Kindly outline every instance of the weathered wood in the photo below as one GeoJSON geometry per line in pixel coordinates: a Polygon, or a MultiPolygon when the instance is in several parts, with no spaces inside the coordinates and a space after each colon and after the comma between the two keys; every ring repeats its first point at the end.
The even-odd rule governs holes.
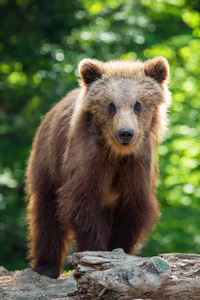
{"type": "Polygon", "coordinates": [[[45,276],[39,274],[29,269],[25,269],[25,270],[13,272],[13,275],[7,271],[8,275],[0,277],[0,300],[44,300],[51,299],[60,300],[58,299],[67,300],[75,300],[77,299],[69,296],[77,291],[77,286],[76,282],[72,276],[72,274],[64,274],[58,279],[51,279],[45,276]]]}
{"type": "Polygon", "coordinates": [[[0,294],[0,299],[13,300],[25,299],[39,300],[52,299],[59,300],[64,299],[68,300],[91,299],[112,299],[116,300],[151,299],[183,300],[190,299],[200,299],[200,256],[192,254],[164,254],[159,257],[145,258],[127,255],[122,250],[118,252],[90,252],[76,253],[69,257],[70,262],[74,265],[76,271],[73,273],[78,283],[78,289],[72,274],[68,275],[64,274],[57,280],[42,276],[30,270],[26,270],[14,272],[9,272],[3,268],[0,269],[0,294]]]}
{"type": "Polygon", "coordinates": [[[69,262],[74,266],[75,270],[74,277],[76,278],[78,286],[78,295],[79,299],[121,299],[125,300],[134,299],[169,299],[167,300],[179,299],[183,300],[188,299],[200,299],[200,256],[187,254],[164,254],[157,257],[146,258],[128,255],[124,253],[122,249],[118,249],[111,252],[87,252],[75,253],[68,257],[69,262]]]}

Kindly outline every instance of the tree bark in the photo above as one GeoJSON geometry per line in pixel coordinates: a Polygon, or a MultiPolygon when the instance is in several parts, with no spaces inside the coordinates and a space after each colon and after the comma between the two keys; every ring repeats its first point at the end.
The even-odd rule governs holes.
{"type": "Polygon", "coordinates": [[[188,299],[200,299],[200,255],[188,254],[163,254],[159,256],[147,258],[130,255],[125,254],[122,249],[117,249],[112,252],[88,252],[90,251],[75,253],[68,257],[69,262],[74,266],[75,270],[74,276],[77,281],[78,287],[78,299],[121,299],[125,300],[140,299],[166,299],[168,300],[179,299],[183,300],[188,299]]]}

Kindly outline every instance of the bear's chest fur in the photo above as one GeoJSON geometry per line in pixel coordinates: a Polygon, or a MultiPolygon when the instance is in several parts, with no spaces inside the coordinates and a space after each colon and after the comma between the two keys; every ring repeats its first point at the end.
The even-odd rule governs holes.
{"type": "Polygon", "coordinates": [[[103,195],[102,197],[101,206],[103,208],[108,207],[114,205],[114,204],[117,200],[120,194],[117,190],[117,189],[111,186],[103,195]]]}

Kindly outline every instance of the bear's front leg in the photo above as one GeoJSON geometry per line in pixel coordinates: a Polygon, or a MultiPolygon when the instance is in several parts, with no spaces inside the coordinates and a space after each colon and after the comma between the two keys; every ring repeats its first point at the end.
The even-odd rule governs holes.
{"type": "Polygon", "coordinates": [[[54,193],[46,190],[37,194],[33,194],[28,207],[29,214],[28,221],[29,219],[29,224],[31,240],[29,244],[29,256],[32,260],[33,270],[42,275],[45,275],[51,278],[55,278],[59,277],[61,270],[65,249],[65,243],[68,236],[68,231],[66,227],[64,233],[61,229],[61,227],[57,219],[56,212],[57,208],[56,201],[54,193]]]}
{"type": "Polygon", "coordinates": [[[104,220],[101,214],[101,210],[98,206],[92,204],[89,208],[86,203],[85,208],[81,207],[76,212],[73,219],[71,219],[71,223],[75,236],[76,243],[76,247],[77,251],[106,251],[107,249],[107,239],[108,241],[107,233],[108,229],[106,228],[104,220]]]}
{"type": "Polygon", "coordinates": [[[134,252],[137,243],[141,242],[144,234],[147,231],[151,230],[159,216],[160,215],[157,201],[155,197],[152,192],[150,184],[150,173],[148,169],[142,163],[134,164],[133,170],[132,177],[128,171],[129,178],[124,178],[124,182],[126,182],[125,188],[121,195],[115,208],[113,225],[112,232],[110,237],[108,250],[112,250],[118,248],[123,248],[126,253],[130,253],[134,252]]]}
{"type": "Polygon", "coordinates": [[[76,184],[70,184],[70,189],[68,184],[60,189],[59,204],[60,209],[59,212],[60,223],[65,224],[67,216],[68,221],[67,222],[72,230],[73,230],[76,243],[76,250],[79,251],[106,251],[108,243],[108,237],[110,229],[109,227],[110,225],[105,214],[102,210],[100,203],[100,192],[95,184],[93,188],[92,180],[89,188],[86,183],[78,185],[78,188],[76,184]]]}

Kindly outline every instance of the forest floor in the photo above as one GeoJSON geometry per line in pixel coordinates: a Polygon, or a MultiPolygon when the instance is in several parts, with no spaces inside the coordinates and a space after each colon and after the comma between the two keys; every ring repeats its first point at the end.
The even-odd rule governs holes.
{"type": "Polygon", "coordinates": [[[73,277],[73,272],[67,274],[63,274],[57,279],[51,279],[45,276],[41,276],[29,269],[27,269],[20,271],[10,272],[0,266],[0,300],[25,300],[52,299],[74,299],[73,295],[77,290],[77,285],[75,280],[73,277]]]}

